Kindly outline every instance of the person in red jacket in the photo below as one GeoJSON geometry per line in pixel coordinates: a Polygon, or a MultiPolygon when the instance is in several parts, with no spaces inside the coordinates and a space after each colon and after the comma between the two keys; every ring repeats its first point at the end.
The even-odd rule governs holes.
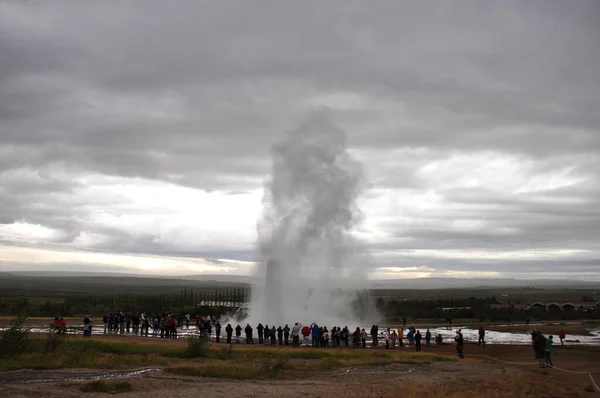
{"type": "Polygon", "coordinates": [[[306,326],[302,327],[301,332],[304,338],[305,345],[308,346],[309,342],[309,337],[311,334],[311,330],[309,326],[305,325],[306,326]]]}
{"type": "Polygon", "coordinates": [[[65,320],[61,317],[58,321],[58,323],[56,331],[57,334],[62,334],[66,333],[67,325],[65,320]]]}

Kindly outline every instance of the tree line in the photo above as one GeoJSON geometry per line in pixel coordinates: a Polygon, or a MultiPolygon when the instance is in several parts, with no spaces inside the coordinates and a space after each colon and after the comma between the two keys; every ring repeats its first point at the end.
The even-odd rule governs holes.
{"type": "Polygon", "coordinates": [[[157,312],[195,312],[203,309],[207,315],[218,315],[218,312],[230,312],[240,307],[246,306],[250,298],[250,288],[234,288],[203,290],[197,290],[185,288],[178,292],[162,292],[155,294],[138,295],[126,292],[112,295],[73,295],[60,300],[53,298],[34,298],[6,299],[0,300],[0,314],[17,314],[26,309],[28,316],[71,316],[89,314],[98,316],[107,312],[121,311],[128,312],[144,312],[149,314],[157,312]]]}

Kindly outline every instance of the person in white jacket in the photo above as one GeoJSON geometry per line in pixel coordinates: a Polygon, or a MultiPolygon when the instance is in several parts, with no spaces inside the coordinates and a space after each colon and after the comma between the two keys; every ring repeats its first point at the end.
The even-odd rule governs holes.
{"type": "Polygon", "coordinates": [[[297,349],[300,345],[299,336],[300,338],[300,333],[302,326],[300,323],[296,322],[292,328],[291,332],[293,340],[293,347],[297,349]]]}

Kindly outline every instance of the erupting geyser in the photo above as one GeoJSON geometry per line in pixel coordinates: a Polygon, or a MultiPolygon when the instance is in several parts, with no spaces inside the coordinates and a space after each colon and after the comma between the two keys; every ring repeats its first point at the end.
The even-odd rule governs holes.
{"type": "Polygon", "coordinates": [[[253,321],[271,325],[299,322],[348,322],[354,318],[351,300],[356,297],[357,280],[365,283],[367,266],[350,231],[360,214],[355,202],[360,190],[362,178],[361,167],[347,152],[345,133],[332,125],[322,114],[316,114],[300,128],[288,134],[284,140],[273,148],[272,177],[265,186],[264,203],[264,213],[258,224],[259,241],[263,260],[258,270],[259,276],[264,283],[255,286],[252,293],[252,304],[250,315],[253,321]]]}

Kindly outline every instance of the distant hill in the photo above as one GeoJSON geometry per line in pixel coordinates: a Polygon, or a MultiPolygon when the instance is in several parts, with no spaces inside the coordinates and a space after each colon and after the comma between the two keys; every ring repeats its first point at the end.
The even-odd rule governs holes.
{"type": "Polygon", "coordinates": [[[376,280],[372,281],[372,289],[424,289],[447,288],[462,288],[493,287],[497,288],[502,287],[572,287],[591,287],[596,286],[600,287],[600,282],[590,282],[575,280],[561,280],[545,279],[525,280],[509,278],[417,278],[419,279],[393,280],[376,280]]]}
{"type": "MultiPolygon", "coordinates": [[[[253,276],[233,275],[212,275],[201,274],[181,276],[165,276],[115,273],[89,272],[14,271],[10,272],[0,272],[0,280],[27,280],[39,282],[45,281],[56,283],[61,281],[94,285],[101,284],[140,286],[144,285],[148,286],[215,287],[231,287],[235,286],[246,287],[260,281],[253,276]]],[[[558,280],[548,279],[526,280],[507,278],[439,278],[430,278],[382,280],[352,281],[350,285],[373,289],[442,289],[446,288],[507,287],[567,287],[571,288],[580,287],[600,287],[600,282],[590,282],[574,280],[558,280]]]]}

